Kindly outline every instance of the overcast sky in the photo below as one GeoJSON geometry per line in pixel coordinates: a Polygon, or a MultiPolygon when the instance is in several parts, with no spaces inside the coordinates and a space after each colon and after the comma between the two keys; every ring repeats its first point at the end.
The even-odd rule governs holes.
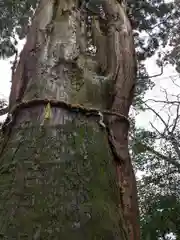
{"type": "MultiPolygon", "coordinates": [[[[145,100],[153,99],[158,100],[166,100],[166,92],[168,95],[168,99],[171,100],[175,100],[175,96],[180,93],[179,92],[180,88],[177,87],[178,81],[180,86],[179,76],[174,67],[170,65],[166,65],[163,70],[163,74],[161,76],[154,78],[150,79],[155,83],[155,85],[152,90],[147,91],[145,95],[145,100]]],[[[161,123],[155,118],[154,114],[145,112],[140,114],[136,117],[136,123],[138,126],[142,126],[146,128],[150,127],[149,123],[151,122],[153,123],[160,129],[163,127],[161,123]]],[[[156,65],[156,56],[146,61],[146,65],[148,72],[150,76],[155,75],[161,72],[160,68],[156,65]]],[[[156,103],[152,101],[147,101],[148,105],[149,105],[155,109],[165,120],[167,119],[168,109],[164,108],[164,104],[156,103]]],[[[172,111],[172,117],[174,113],[172,111]]]]}

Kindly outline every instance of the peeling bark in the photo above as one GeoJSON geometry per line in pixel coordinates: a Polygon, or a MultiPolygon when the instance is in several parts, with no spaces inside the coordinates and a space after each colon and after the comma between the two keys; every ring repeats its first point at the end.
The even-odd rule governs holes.
{"type": "MultiPolygon", "coordinates": [[[[51,106],[49,117],[45,119],[45,105],[31,106],[19,110],[17,114],[13,114],[13,127],[6,146],[1,153],[0,159],[2,164],[0,181],[2,188],[2,194],[0,201],[4,202],[0,209],[1,216],[7,216],[1,223],[2,234],[9,239],[76,239],[121,239],[139,240],[138,208],[136,183],[128,148],[128,121],[120,120],[116,115],[108,116],[101,119],[97,116],[83,116],[82,112],[73,113],[68,109],[61,109],[56,106],[51,106]],[[107,130],[99,128],[100,120],[104,121],[107,125],[107,130]],[[9,195],[5,194],[9,188],[9,195]]],[[[24,101],[30,101],[34,99],[51,99],[55,101],[63,101],[70,105],[96,108],[103,112],[104,108],[116,112],[127,117],[132,100],[136,76],[136,60],[131,27],[123,6],[117,0],[106,0],[105,9],[106,19],[102,19],[97,16],[89,16],[88,12],[78,10],[79,4],[76,0],[41,0],[32,22],[25,46],[21,53],[19,62],[12,78],[12,87],[10,97],[10,109],[24,101]]]]}

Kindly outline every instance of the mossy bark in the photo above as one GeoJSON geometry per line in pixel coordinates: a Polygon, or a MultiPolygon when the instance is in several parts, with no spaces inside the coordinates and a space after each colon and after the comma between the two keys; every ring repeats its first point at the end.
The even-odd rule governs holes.
{"type": "Polygon", "coordinates": [[[120,239],[139,240],[138,211],[136,185],[133,171],[128,151],[128,123],[121,121],[114,116],[102,119],[101,110],[106,109],[113,110],[127,117],[132,100],[136,74],[136,69],[132,31],[123,5],[115,0],[106,0],[106,20],[102,20],[97,16],[90,17],[88,12],[78,10],[79,1],[73,0],[41,0],[38,8],[32,21],[32,25],[27,36],[27,41],[21,53],[19,62],[12,78],[12,87],[10,97],[10,109],[22,102],[34,99],[52,99],[69,103],[77,106],[82,105],[88,110],[89,107],[98,108],[99,116],[95,114],[86,115],[79,111],[73,113],[68,109],[52,106],[48,114],[44,105],[29,105],[17,112],[13,112],[12,121],[7,127],[0,157],[1,166],[0,171],[0,186],[1,190],[0,201],[0,233],[3,239],[120,239]],[[106,120],[108,130],[102,128],[102,120],[106,120]],[[113,145],[118,157],[114,156],[110,145],[113,145]]]}
{"type": "MultiPolygon", "coordinates": [[[[1,215],[0,224],[2,239],[78,239],[126,239],[126,231],[122,217],[122,210],[119,205],[119,198],[115,168],[113,164],[113,159],[108,147],[107,139],[104,133],[99,127],[95,119],[85,119],[82,115],[71,115],[71,120],[66,120],[63,125],[59,125],[54,128],[47,125],[39,127],[37,124],[29,124],[21,129],[14,129],[11,139],[8,143],[8,147],[1,156],[0,181],[1,194],[0,199],[0,211],[1,215]]],[[[67,112],[61,111],[62,117],[66,117],[67,112]]]]}

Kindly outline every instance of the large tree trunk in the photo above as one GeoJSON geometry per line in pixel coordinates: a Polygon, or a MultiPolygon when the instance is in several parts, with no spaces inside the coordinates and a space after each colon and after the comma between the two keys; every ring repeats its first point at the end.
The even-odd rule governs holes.
{"type": "Polygon", "coordinates": [[[132,100],[136,76],[136,67],[135,54],[131,27],[125,13],[124,5],[115,0],[108,0],[104,1],[105,19],[95,16],[90,17],[88,11],[80,10],[80,2],[76,0],[41,0],[32,22],[23,51],[21,52],[20,59],[12,80],[12,87],[10,97],[10,112],[13,116],[10,124],[4,126],[5,133],[0,159],[1,165],[0,174],[0,232],[3,239],[98,239],[122,239],[139,240],[138,209],[136,183],[128,150],[128,132],[129,124],[127,120],[129,110],[132,100]]]}

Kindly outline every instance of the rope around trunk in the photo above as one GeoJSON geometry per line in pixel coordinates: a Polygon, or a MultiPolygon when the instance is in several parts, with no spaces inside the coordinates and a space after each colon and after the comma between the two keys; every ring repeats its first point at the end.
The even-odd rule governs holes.
{"type": "Polygon", "coordinates": [[[10,109],[7,107],[1,110],[0,111],[0,116],[8,113],[8,116],[9,120],[6,120],[3,125],[9,125],[9,123],[13,121],[14,117],[18,112],[20,110],[24,108],[28,108],[33,106],[42,105],[40,104],[46,105],[45,111],[44,120],[52,118],[51,117],[51,107],[55,107],[67,109],[77,113],[78,112],[85,114],[86,116],[93,115],[101,117],[99,122],[102,127],[106,127],[103,120],[104,119],[104,115],[113,115],[128,123],[128,127],[130,124],[129,119],[125,116],[116,111],[106,110],[95,108],[87,108],[82,105],[78,104],[72,104],[62,101],[51,99],[33,99],[28,101],[24,101],[16,105],[10,109]]]}

